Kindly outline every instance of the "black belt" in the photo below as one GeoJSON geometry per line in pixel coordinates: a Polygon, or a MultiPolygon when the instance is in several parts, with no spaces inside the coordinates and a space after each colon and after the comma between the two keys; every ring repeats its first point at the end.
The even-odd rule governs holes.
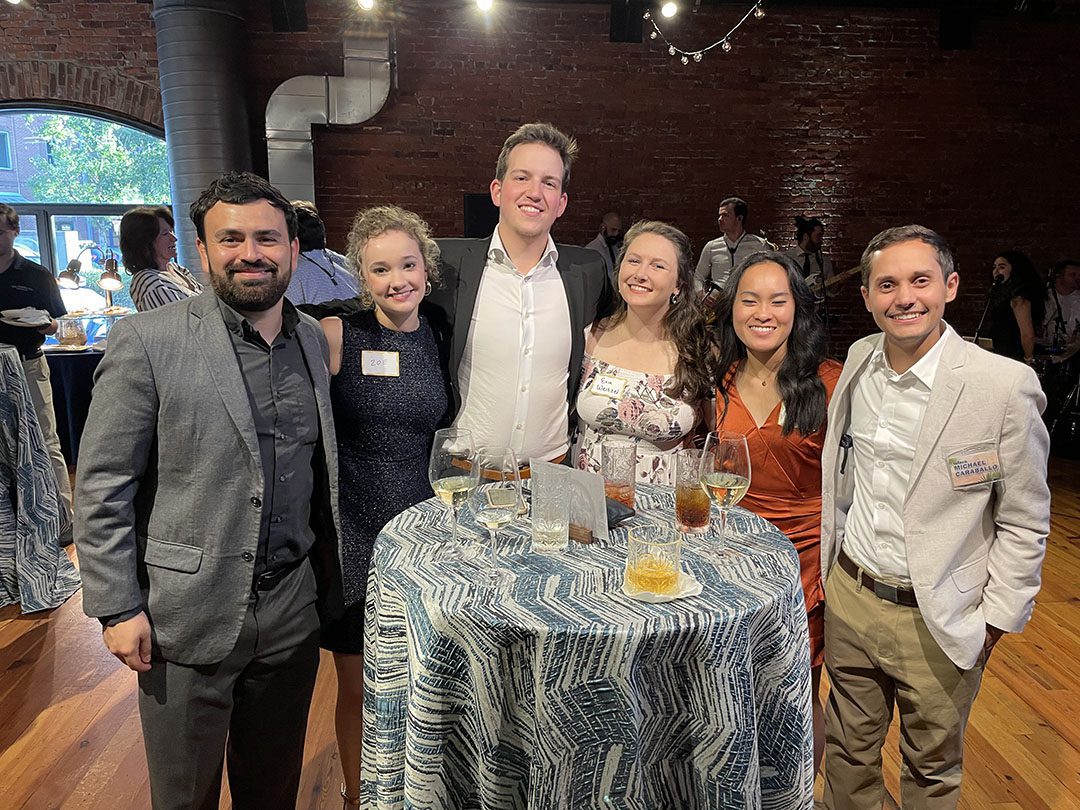
{"type": "Polygon", "coordinates": [[[307,559],[306,556],[296,561],[277,569],[267,572],[255,577],[253,588],[257,591],[269,591],[276,587],[280,582],[304,563],[307,559]]]}
{"type": "Polygon", "coordinates": [[[914,590],[910,588],[899,587],[877,580],[869,574],[855,562],[841,549],[838,558],[838,565],[858,583],[872,590],[875,596],[893,603],[910,607],[917,607],[918,605],[914,590]]]}

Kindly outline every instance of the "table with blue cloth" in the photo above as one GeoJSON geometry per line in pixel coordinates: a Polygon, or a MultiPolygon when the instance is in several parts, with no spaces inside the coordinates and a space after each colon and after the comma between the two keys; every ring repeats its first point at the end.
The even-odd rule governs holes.
{"type": "MultiPolygon", "coordinates": [[[[478,584],[482,562],[438,562],[433,555],[451,536],[446,508],[433,498],[400,514],[379,533],[372,558],[365,615],[364,716],[361,789],[368,808],[672,808],[811,808],[813,799],[810,665],[807,626],[797,558],[791,543],[771,524],[742,509],[730,510],[727,558],[717,563],[700,555],[707,537],[685,536],[683,567],[703,584],[702,594],[657,605],[633,600],[621,592],[628,537],[625,524],[600,543],[576,544],[556,555],[531,554],[527,517],[499,532],[498,562],[516,576],[512,584],[500,593],[478,584]]],[[[637,485],[637,515],[628,525],[674,521],[672,489],[637,485]]],[[[484,547],[486,535],[462,508],[462,530],[477,549],[484,547]]]]}
{"type": "Polygon", "coordinates": [[[60,497],[49,454],[45,446],[22,368],[21,358],[13,347],[2,345],[0,349],[0,607],[19,603],[24,614],[60,605],[81,586],[79,575],[60,543],[60,537],[68,522],[65,509],[60,509],[60,497]]]}
{"type": "Polygon", "coordinates": [[[84,351],[71,352],[45,349],[49,367],[57,432],[63,453],[69,465],[77,465],[81,436],[88,416],[95,372],[104,354],[103,350],[91,348],[84,351]]]}

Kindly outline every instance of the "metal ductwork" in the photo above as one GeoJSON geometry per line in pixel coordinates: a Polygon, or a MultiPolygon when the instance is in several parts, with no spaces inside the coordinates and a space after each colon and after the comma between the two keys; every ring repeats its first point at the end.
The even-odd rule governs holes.
{"type": "Polygon", "coordinates": [[[227,171],[251,169],[251,144],[243,81],[244,69],[238,58],[245,53],[246,30],[240,0],[154,0],[153,18],[156,29],[159,74],[168,157],[173,209],[177,227],[179,262],[195,271],[201,268],[195,248],[195,230],[188,213],[191,204],[214,178],[227,171]]]}
{"type": "Polygon", "coordinates": [[[282,83],[273,93],[266,107],[266,132],[270,181],[288,198],[314,200],[313,138],[312,124],[358,124],[372,118],[385,104],[390,92],[393,69],[391,38],[389,30],[361,33],[347,33],[343,39],[344,62],[343,76],[296,76],[282,83]]]}

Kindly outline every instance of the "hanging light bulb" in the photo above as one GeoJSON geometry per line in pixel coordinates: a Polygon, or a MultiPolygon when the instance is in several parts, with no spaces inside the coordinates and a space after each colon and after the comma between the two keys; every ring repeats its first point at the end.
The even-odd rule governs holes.
{"type": "Polygon", "coordinates": [[[672,45],[673,46],[669,46],[668,51],[669,55],[674,56],[676,53],[676,48],[672,45]]]}
{"type": "Polygon", "coordinates": [[[695,62],[701,62],[704,55],[700,52],[698,52],[693,54],[693,58],[695,62]]]}
{"type": "Polygon", "coordinates": [[[661,8],[661,13],[663,17],[670,18],[674,17],[678,10],[678,7],[676,3],[669,0],[663,4],[661,8]]]}
{"type": "Polygon", "coordinates": [[[658,35],[657,31],[655,30],[654,30],[650,32],[650,39],[654,40],[657,39],[658,35]]]}
{"type": "Polygon", "coordinates": [[[647,20],[651,19],[651,13],[647,10],[646,10],[643,15],[643,19],[647,20]]]}
{"type": "Polygon", "coordinates": [[[689,62],[689,58],[685,55],[681,57],[681,63],[686,66],[689,62]]]}
{"type": "Polygon", "coordinates": [[[724,39],[721,44],[721,49],[726,53],[730,53],[733,47],[730,42],[726,39],[724,39]]]}
{"type": "Polygon", "coordinates": [[[375,0],[358,0],[359,7],[365,11],[369,11],[373,9],[375,4],[375,0]]]}
{"type": "Polygon", "coordinates": [[[760,20],[765,17],[765,11],[759,3],[756,7],[753,13],[755,18],[760,20]]]}

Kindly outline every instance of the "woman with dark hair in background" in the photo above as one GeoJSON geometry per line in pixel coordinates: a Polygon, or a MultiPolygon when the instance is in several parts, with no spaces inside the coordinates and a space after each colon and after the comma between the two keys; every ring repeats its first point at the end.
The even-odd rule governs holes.
{"type": "Polygon", "coordinates": [[[717,318],[719,356],[717,427],[746,435],[752,470],[751,486],[740,505],[773,523],[792,541],[799,555],[802,583],[808,618],[813,692],[814,763],[817,770],[824,747],[824,720],[819,696],[821,668],[824,656],[824,598],[820,562],[821,502],[821,453],[825,436],[827,405],[840,376],[841,364],[827,359],[824,325],[815,315],[813,295],[794,260],[778,252],[759,252],[748,257],[727,279],[717,318]]]}
{"type": "Polygon", "coordinates": [[[124,214],[120,226],[120,248],[124,267],[132,276],[130,284],[130,295],[137,310],[143,312],[202,293],[202,286],[186,269],[176,263],[176,240],[172,213],[167,206],[132,208],[124,214]]]}
{"type": "Polygon", "coordinates": [[[1031,260],[1023,253],[1012,249],[998,253],[993,264],[994,285],[990,293],[991,334],[995,353],[1024,362],[1031,362],[1034,355],[1036,335],[1035,327],[1042,324],[1045,306],[1044,295],[1044,285],[1031,260]]]}
{"type": "Polygon", "coordinates": [[[573,452],[577,468],[600,471],[601,440],[610,434],[634,437],[638,450],[636,480],[649,483],[674,484],[676,451],[682,447],[703,415],[700,406],[711,398],[712,389],[711,349],[702,314],[694,299],[694,268],[689,240],[681,231],[663,222],[645,221],[634,224],[626,234],[618,261],[615,312],[593,326],[587,340],[580,388],[576,403],[579,431],[573,452]]]}

